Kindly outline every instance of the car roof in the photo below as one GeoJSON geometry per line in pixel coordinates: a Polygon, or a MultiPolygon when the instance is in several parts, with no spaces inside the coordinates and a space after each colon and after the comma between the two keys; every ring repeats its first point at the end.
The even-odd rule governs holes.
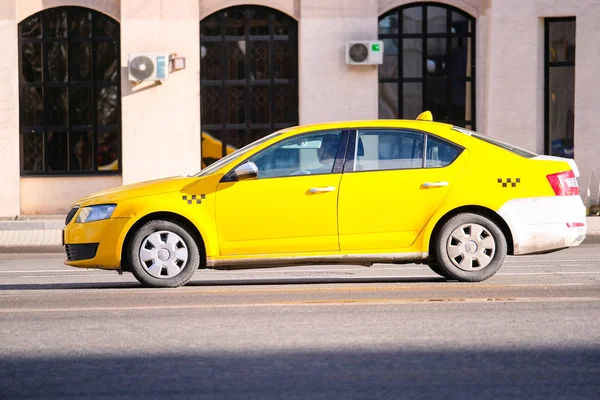
{"type": "Polygon", "coordinates": [[[376,120],[361,120],[339,121],[326,122],[303,125],[287,128],[284,130],[293,130],[296,132],[306,132],[330,129],[373,128],[409,128],[418,129],[426,131],[439,130],[437,129],[446,130],[452,127],[452,125],[444,123],[438,122],[414,120],[396,119],[380,119],[376,120]]]}

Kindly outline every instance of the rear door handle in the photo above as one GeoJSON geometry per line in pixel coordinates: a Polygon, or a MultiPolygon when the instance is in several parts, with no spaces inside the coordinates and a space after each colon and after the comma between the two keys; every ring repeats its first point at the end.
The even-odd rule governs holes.
{"type": "Polygon", "coordinates": [[[444,187],[449,185],[450,184],[446,181],[439,181],[437,182],[424,182],[421,186],[426,188],[431,187],[444,187]]]}
{"type": "Polygon", "coordinates": [[[320,193],[331,192],[335,190],[335,187],[331,186],[326,186],[328,187],[318,187],[310,188],[309,191],[311,193],[320,193]]]}

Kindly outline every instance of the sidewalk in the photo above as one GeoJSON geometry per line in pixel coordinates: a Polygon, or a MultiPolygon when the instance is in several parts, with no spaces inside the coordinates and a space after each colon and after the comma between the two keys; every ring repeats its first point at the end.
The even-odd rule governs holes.
{"type": "MultiPolygon", "coordinates": [[[[61,253],[65,251],[61,243],[62,234],[61,231],[64,226],[64,216],[33,216],[29,217],[20,217],[16,220],[12,219],[0,219],[0,253],[61,253]]],[[[588,237],[594,236],[594,243],[600,242],[600,217],[588,217],[587,220],[588,229],[587,233],[588,237]]]]}
{"type": "Polygon", "coordinates": [[[50,253],[65,252],[61,242],[62,238],[62,229],[64,226],[65,216],[59,215],[52,216],[34,216],[20,217],[16,219],[0,219],[0,253],[50,253]]]}

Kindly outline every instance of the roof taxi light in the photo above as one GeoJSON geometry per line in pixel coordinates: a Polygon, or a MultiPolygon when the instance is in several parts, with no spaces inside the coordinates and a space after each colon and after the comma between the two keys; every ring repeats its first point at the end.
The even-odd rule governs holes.
{"type": "Polygon", "coordinates": [[[429,111],[424,111],[418,115],[416,119],[420,121],[433,121],[433,117],[431,112],[429,111]]]}

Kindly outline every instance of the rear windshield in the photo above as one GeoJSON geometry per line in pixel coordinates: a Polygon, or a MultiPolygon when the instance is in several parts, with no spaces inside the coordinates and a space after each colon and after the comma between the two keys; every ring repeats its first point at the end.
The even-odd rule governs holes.
{"type": "Polygon", "coordinates": [[[454,126],[452,129],[476,138],[491,144],[495,145],[511,152],[520,156],[527,158],[532,158],[538,156],[537,154],[529,151],[509,144],[490,137],[467,129],[454,126]]]}

